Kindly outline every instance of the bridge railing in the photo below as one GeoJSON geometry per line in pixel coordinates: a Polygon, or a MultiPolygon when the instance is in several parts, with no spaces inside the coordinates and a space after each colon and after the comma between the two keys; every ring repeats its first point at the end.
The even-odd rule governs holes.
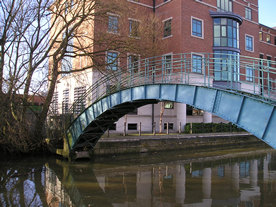
{"type": "Polygon", "coordinates": [[[106,70],[106,73],[101,76],[97,82],[87,89],[85,94],[80,98],[74,102],[68,112],[77,115],[88,106],[100,99],[115,92],[132,87],[151,84],[179,84],[198,85],[208,87],[230,90],[236,93],[247,93],[268,102],[276,102],[276,62],[268,60],[261,59],[231,54],[227,54],[219,53],[215,54],[207,53],[186,53],[182,54],[171,54],[155,57],[146,58],[127,66],[121,67],[116,71],[106,70]]]}

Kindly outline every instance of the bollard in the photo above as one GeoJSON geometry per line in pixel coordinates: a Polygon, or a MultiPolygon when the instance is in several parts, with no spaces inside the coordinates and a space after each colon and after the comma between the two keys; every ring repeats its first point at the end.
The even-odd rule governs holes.
{"type": "Polygon", "coordinates": [[[153,125],[153,134],[155,137],[156,131],[156,122],[154,122],[153,125]]]}
{"type": "Polygon", "coordinates": [[[180,135],[181,133],[181,122],[179,122],[179,131],[178,131],[180,135]]]}
{"type": "Polygon", "coordinates": [[[166,122],[167,129],[165,130],[167,130],[167,134],[169,134],[169,125],[168,124],[170,123],[166,122]]]}
{"type": "Polygon", "coordinates": [[[192,134],[193,133],[192,128],[192,123],[190,123],[190,134],[192,134]]]}
{"type": "Polygon", "coordinates": [[[107,130],[107,137],[109,138],[110,137],[109,128],[107,130]]]}
{"type": "Polygon", "coordinates": [[[126,136],[126,122],[124,122],[124,127],[123,136],[126,136]]]}

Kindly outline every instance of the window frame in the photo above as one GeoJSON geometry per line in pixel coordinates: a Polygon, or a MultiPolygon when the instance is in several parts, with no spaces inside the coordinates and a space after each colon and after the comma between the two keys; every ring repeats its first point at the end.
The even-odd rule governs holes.
{"type": "Polygon", "coordinates": [[[129,28],[129,37],[136,38],[140,38],[139,32],[139,28],[140,24],[141,21],[136,19],[130,18],[128,18],[129,28]],[[134,22],[138,24],[136,34],[137,32],[137,35],[133,35],[131,29],[132,31],[132,27],[131,24],[132,26],[131,22],[134,22]]]}
{"type": "Polygon", "coordinates": [[[192,53],[191,62],[192,62],[191,67],[191,72],[194,73],[199,74],[203,74],[203,72],[204,66],[203,68],[204,60],[204,55],[197,53],[192,53]],[[197,71],[199,71],[197,67],[194,71],[194,56],[200,57],[201,61],[201,67],[200,72],[197,71]]]}
{"type": "Polygon", "coordinates": [[[107,70],[116,71],[119,69],[120,64],[119,57],[120,53],[118,51],[110,50],[108,51],[106,51],[106,65],[107,63],[106,68],[107,70]],[[108,57],[108,53],[116,53],[117,55],[116,59],[118,59],[112,63],[109,64],[108,59],[109,55],[108,57]],[[114,63],[118,63],[117,64],[116,69],[116,70],[111,69],[113,66],[114,63]]]}
{"type": "Polygon", "coordinates": [[[170,74],[173,69],[173,63],[172,65],[173,61],[173,53],[171,53],[173,52],[162,55],[162,67],[165,71],[165,74],[170,74]],[[170,62],[171,63],[167,62],[167,57],[169,56],[171,57],[170,62]],[[167,65],[170,64],[170,65],[168,68],[167,65]]]}
{"type": "Polygon", "coordinates": [[[220,11],[229,12],[233,12],[233,0],[217,0],[217,10],[220,11]],[[228,4],[228,9],[226,9],[226,5],[228,4]]]}
{"type": "Polygon", "coordinates": [[[245,35],[245,50],[249,52],[254,52],[254,36],[246,34],[245,35]],[[252,43],[251,48],[247,46],[249,45],[246,43],[248,43],[247,39],[248,41],[248,38],[251,38],[251,45],[252,43]]]}
{"type": "MultiPolygon", "coordinates": [[[[113,34],[119,34],[119,17],[121,17],[117,14],[109,13],[108,11],[107,16],[108,14],[108,19],[107,32],[113,34]],[[116,30],[115,29],[110,27],[111,23],[110,25],[110,17],[116,18],[117,19],[116,30]]],[[[113,23],[112,25],[114,26],[113,23]]]]}
{"type": "Polygon", "coordinates": [[[129,62],[129,57],[134,57],[134,56],[138,58],[138,63],[137,70],[133,70],[134,73],[138,73],[140,70],[140,55],[139,55],[132,53],[127,53],[127,65],[128,71],[132,71],[131,68],[133,67],[130,67],[130,64],[134,64],[129,62]]]}
{"type": "Polygon", "coordinates": [[[252,20],[252,9],[248,7],[245,7],[245,19],[250,20],[252,20]]]}
{"type": "Polygon", "coordinates": [[[191,36],[194,37],[202,39],[204,39],[204,20],[197,18],[192,16],[191,19],[191,36]],[[198,22],[201,22],[201,36],[199,36],[195,34],[194,35],[193,27],[194,29],[193,24],[194,26],[193,21],[194,20],[198,22]]]}
{"type": "Polygon", "coordinates": [[[174,18],[170,17],[166,19],[165,19],[161,22],[163,22],[163,39],[169,38],[173,36],[172,33],[172,19],[174,18]],[[166,34],[166,22],[167,22],[170,21],[169,34],[166,34]]]}
{"type": "Polygon", "coordinates": [[[254,75],[254,71],[253,67],[249,66],[246,66],[246,81],[251,82],[253,82],[254,75]]]}
{"type": "Polygon", "coordinates": [[[164,109],[169,109],[170,110],[174,109],[174,102],[170,101],[165,101],[164,104],[164,109]],[[165,106],[169,106],[170,107],[167,107],[165,106]],[[166,105],[166,104],[167,104],[168,105],[166,105]]]}

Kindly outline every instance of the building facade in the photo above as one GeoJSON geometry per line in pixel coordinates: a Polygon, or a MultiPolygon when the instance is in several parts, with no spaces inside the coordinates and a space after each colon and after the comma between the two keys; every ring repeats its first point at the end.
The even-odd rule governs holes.
{"type": "MultiPolygon", "coordinates": [[[[275,67],[276,55],[276,29],[258,23],[258,0],[135,0],[121,0],[126,2],[127,7],[133,11],[125,15],[109,12],[105,23],[94,20],[89,35],[96,37],[106,33],[111,39],[126,36],[133,39],[142,45],[146,40],[141,31],[146,34],[143,20],[151,15],[155,17],[160,21],[159,36],[158,44],[164,46],[151,54],[161,56],[163,60],[169,64],[177,53],[191,53],[193,77],[198,80],[203,80],[202,62],[205,53],[212,53],[214,58],[222,58],[228,55],[239,59],[239,55],[263,59],[260,64],[275,67]]],[[[184,104],[166,102],[141,107],[122,118],[110,129],[114,132],[123,132],[125,126],[130,133],[137,131],[141,124],[141,130],[149,132],[153,130],[153,124],[157,125],[156,130],[166,131],[167,123],[170,130],[175,131],[182,130],[185,124],[191,122],[221,122],[225,121],[211,114],[184,104]],[[159,127],[161,110],[162,112],[162,122],[159,127]]],[[[67,114],[71,104],[85,93],[87,89],[103,76],[94,68],[84,71],[60,77],[56,87],[52,107],[55,114],[67,114]]],[[[250,90],[250,83],[254,81],[254,77],[262,75],[248,66],[242,68],[233,66],[227,69],[217,68],[211,83],[221,88],[229,78],[227,70],[231,70],[246,76],[230,77],[234,80],[240,80],[246,84],[241,83],[238,87],[244,90],[250,90]]],[[[120,67],[138,64],[140,59],[147,57],[150,53],[139,54],[136,50],[130,51],[123,55],[122,51],[106,50],[103,60],[107,63],[106,70],[115,71],[120,67]]],[[[80,58],[67,60],[71,65],[64,70],[74,70],[75,64],[84,67],[88,60],[80,58]]],[[[275,76],[265,79],[275,89],[275,76]]],[[[85,100],[77,108],[79,113],[86,104],[85,100]]],[[[93,50],[100,50],[100,46],[95,45],[93,50]]],[[[232,61],[240,61],[236,59],[232,61]]]]}

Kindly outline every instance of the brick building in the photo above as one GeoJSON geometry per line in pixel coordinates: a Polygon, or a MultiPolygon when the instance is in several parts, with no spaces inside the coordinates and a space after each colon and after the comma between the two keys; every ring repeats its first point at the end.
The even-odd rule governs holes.
{"type": "MultiPolygon", "coordinates": [[[[165,61],[171,61],[174,55],[178,53],[192,53],[191,58],[196,61],[202,61],[203,53],[216,53],[212,56],[220,58],[226,54],[238,56],[240,55],[263,59],[261,64],[270,66],[276,59],[276,29],[265,26],[258,23],[258,0],[121,0],[126,1],[127,7],[135,10],[135,12],[124,15],[111,12],[107,14],[107,21],[105,25],[101,22],[94,21],[92,31],[90,35],[97,36],[103,35],[103,33],[110,35],[110,38],[118,38],[128,35],[130,39],[134,37],[142,44],[145,40],[138,32],[143,23],[141,19],[148,15],[153,15],[159,19],[162,25],[160,34],[161,36],[158,44],[165,45],[155,55],[163,56],[165,61]]],[[[66,113],[70,104],[84,93],[86,89],[101,77],[97,71],[92,69],[77,74],[60,77],[53,100],[53,108],[56,113],[66,113]]],[[[223,120],[208,113],[190,107],[183,104],[169,102],[164,104],[165,108],[163,118],[163,123],[170,122],[168,127],[177,132],[180,121],[183,125],[189,122],[219,122],[223,120]]],[[[148,105],[143,107],[121,119],[114,125],[113,129],[119,132],[123,131],[124,122],[126,121],[128,130],[137,130],[141,121],[143,131],[151,131],[153,122],[159,123],[160,111],[160,104],[148,105]]],[[[129,65],[134,62],[146,57],[146,54],[137,54],[137,52],[130,51],[125,55],[120,51],[108,50],[105,54],[104,61],[111,64],[106,69],[117,70],[119,66],[129,65]]],[[[258,71],[254,72],[248,68],[239,68],[240,72],[249,76],[243,77],[239,77],[243,81],[253,81],[253,77],[259,76],[258,71]]],[[[223,80],[227,79],[227,72],[221,71],[214,74],[214,84],[223,85],[223,80]]],[[[78,59],[72,60],[71,69],[77,64],[85,66],[85,61],[78,59]]],[[[197,78],[202,78],[201,69],[194,71],[197,78]]],[[[275,88],[275,76],[268,79],[275,88]]],[[[95,46],[94,50],[98,50],[99,46],[95,46]]]]}

